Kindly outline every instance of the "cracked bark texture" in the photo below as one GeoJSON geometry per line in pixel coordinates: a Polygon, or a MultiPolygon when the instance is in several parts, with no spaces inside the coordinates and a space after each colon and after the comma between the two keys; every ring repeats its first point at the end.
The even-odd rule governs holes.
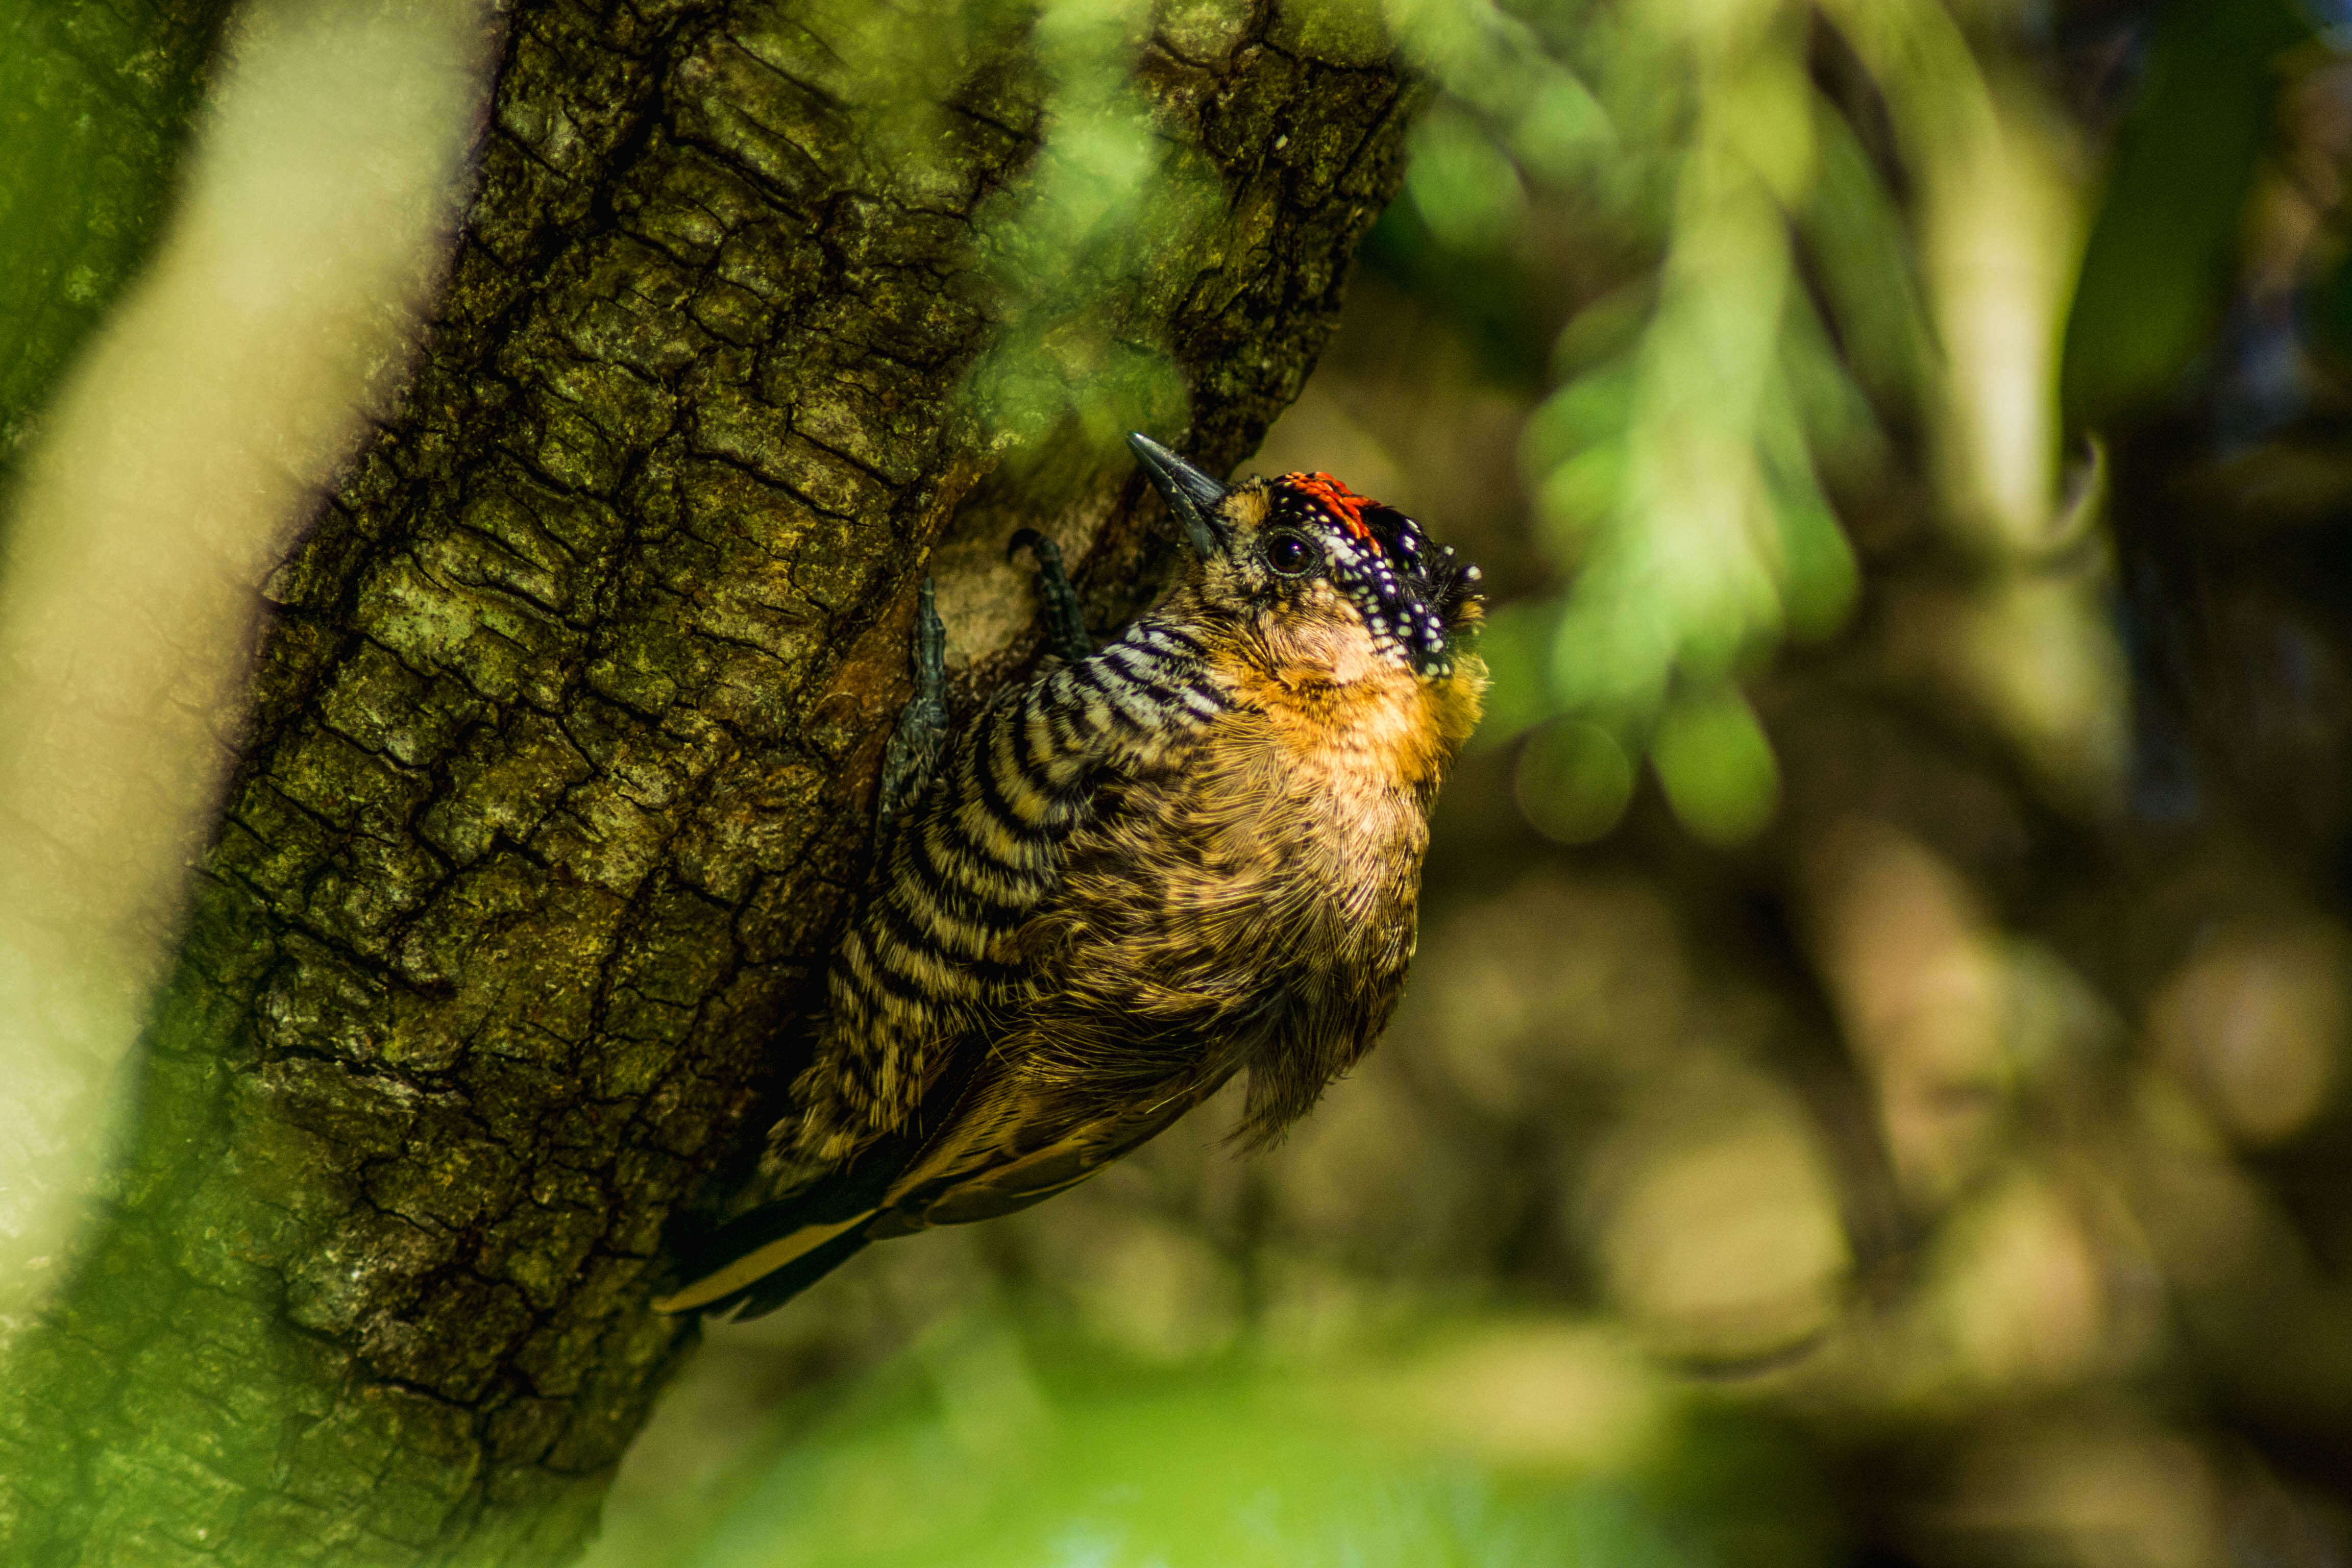
{"type": "MultiPolygon", "coordinates": [[[[1122,462],[1087,455],[1008,475],[973,438],[957,388],[992,328],[972,258],[971,215],[1035,153],[1042,91],[1017,36],[960,82],[944,166],[960,198],[935,207],[898,201],[863,137],[828,30],[857,7],[641,2],[516,5],[467,232],[404,410],[375,436],[310,536],[273,578],[248,731],[173,975],[156,1005],[137,1128],[110,1215],[54,1312],[16,1339],[0,1380],[0,1559],[13,1564],[559,1563],[586,1537],[612,1469],[692,1329],[648,1311],[665,1218],[714,1188],[761,1095],[793,1070],[790,1043],[860,871],[881,742],[903,698],[912,592],[943,539],[979,542],[938,558],[952,602],[957,562],[992,557],[1009,516],[1052,521],[1106,610],[1143,597],[1157,548],[1122,462]]],[[[1286,47],[1283,17],[1237,4],[1164,16],[1138,68],[1164,137],[1202,149],[1223,182],[1223,226],[1129,304],[1132,321],[1163,330],[1192,394],[1191,447],[1216,465],[1239,459],[1298,388],[1333,320],[1349,255],[1394,184],[1409,90],[1388,67],[1328,64],[1286,47]]]]}

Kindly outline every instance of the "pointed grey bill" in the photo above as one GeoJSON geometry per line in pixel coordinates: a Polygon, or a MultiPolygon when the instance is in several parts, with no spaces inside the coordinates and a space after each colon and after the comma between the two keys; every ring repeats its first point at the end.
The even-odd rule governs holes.
{"type": "Polygon", "coordinates": [[[1139,432],[1127,437],[1143,469],[1184,529],[1193,546],[1204,559],[1218,550],[1227,532],[1215,510],[1227,495],[1227,488],[1184,460],[1171,450],[1139,432]]]}

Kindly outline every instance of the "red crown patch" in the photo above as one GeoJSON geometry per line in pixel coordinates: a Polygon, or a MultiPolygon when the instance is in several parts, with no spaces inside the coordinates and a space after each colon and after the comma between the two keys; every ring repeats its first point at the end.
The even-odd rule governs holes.
{"type": "Polygon", "coordinates": [[[1380,542],[1362,519],[1365,508],[1378,504],[1369,498],[1358,495],[1327,471],[1285,473],[1279,480],[1323,507],[1354,538],[1370,545],[1375,552],[1382,552],[1380,542]]]}

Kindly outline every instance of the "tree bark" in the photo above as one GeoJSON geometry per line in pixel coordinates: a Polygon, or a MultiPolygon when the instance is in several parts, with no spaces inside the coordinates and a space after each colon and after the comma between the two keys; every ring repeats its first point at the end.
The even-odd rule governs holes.
{"type": "MultiPolygon", "coordinates": [[[[516,5],[467,236],[403,412],[378,433],[307,541],[273,577],[248,731],[175,971],[155,1006],[136,1131],[110,1213],[51,1317],[19,1337],[0,1381],[0,1558],[16,1564],[557,1563],[586,1538],[611,1471],[692,1331],[647,1310],[665,1218],[714,1184],[761,1097],[781,1080],[862,860],[881,742],[903,698],[912,594],[941,542],[942,597],[986,608],[1018,584],[992,563],[1010,515],[1050,515],[1106,616],[1147,595],[1156,550],[1122,464],[1073,441],[1057,462],[1005,469],[961,412],[964,374],[993,330],[971,243],[973,212],[1036,152],[1044,89],[1024,38],[1002,39],[956,89],[944,164],[960,195],[935,208],[894,196],[830,37],[860,9],[651,0],[635,6],[516,5]]],[[[1238,5],[1166,19],[1137,68],[1160,136],[1204,153],[1221,183],[1222,216],[1173,286],[1144,285],[1123,307],[1135,330],[1165,333],[1192,395],[1191,448],[1216,466],[1242,458],[1297,389],[1333,321],[1349,255],[1393,187],[1410,90],[1389,66],[1329,64],[1286,45],[1280,16],[1238,5]]],[[[985,680],[1027,601],[966,640],[985,680]]]]}

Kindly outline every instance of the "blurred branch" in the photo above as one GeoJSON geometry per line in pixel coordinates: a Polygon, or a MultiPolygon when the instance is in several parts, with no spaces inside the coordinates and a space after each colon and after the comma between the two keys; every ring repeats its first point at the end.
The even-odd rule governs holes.
{"type": "Polygon", "coordinates": [[[0,1318],[15,1319],[55,1284],[80,1201],[110,1155],[117,1067],[134,1041],[180,919],[185,866],[210,832],[250,654],[260,587],[407,363],[420,310],[439,278],[482,105],[488,17],[472,4],[436,0],[376,16],[331,15],[301,4],[257,4],[241,16],[185,193],[150,268],[110,317],[49,415],[8,521],[0,604],[0,1063],[19,1089],[0,1112],[0,1318]]]}
{"type": "Polygon", "coordinates": [[[0,482],[10,478],[68,364],[144,262],[229,0],[130,0],[116,5],[65,5],[14,0],[0,5],[0,482]]]}

